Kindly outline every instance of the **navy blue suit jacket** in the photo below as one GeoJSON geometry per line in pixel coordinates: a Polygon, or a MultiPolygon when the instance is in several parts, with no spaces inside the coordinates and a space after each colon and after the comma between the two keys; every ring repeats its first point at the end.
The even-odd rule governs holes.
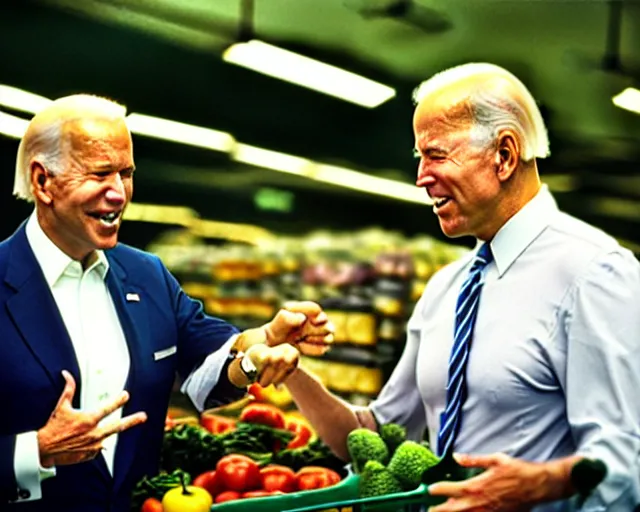
{"type": "MultiPolygon", "coordinates": [[[[128,345],[131,364],[126,386],[131,398],[122,411],[124,416],[142,410],[148,414],[147,422],[119,434],[112,477],[102,456],[89,462],[57,467],[57,476],[42,482],[43,499],[15,504],[16,510],[28,512],[63,510],[69,512],[128,511],[131,492],[137,481],[145,475],[157,472],[166,411],[176,372],[185,377],[208,356],[238,331],[228,323],[204,314],[200,303],[187,297],[175,279],[156,256],[120,244],[106,253],[110,266],[106,281],[117,311],[128,345]],[[177,346],[176,354],[156,361],[153,353],[177,346]],[[138,294],[140,301],[127,301],[128,293],[138,294]]],[[[3,413],[0,422],[0,508],[5,509],[19,491],[14,474],[14,451],[16,434],[37,430],[45,425],[64,388],[63,369],[70,371],[78,384],[73,403],[78,408],[82,383],[73,347],[48,285],[27,240],[24,223],[11,237],[0,244],[0,407],[3,413]]]]}

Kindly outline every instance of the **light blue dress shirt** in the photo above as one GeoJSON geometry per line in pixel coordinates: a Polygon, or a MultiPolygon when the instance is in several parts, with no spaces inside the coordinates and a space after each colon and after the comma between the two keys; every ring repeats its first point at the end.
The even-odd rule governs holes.
{"type": "MultiPolygon", "coordinates": [[[[609,235],[559,211],[546,186],[500,229],[490,244],[495,260],[487,268],[467,369],[468,395],[462,410],[462,423],[455,445],[455,452],[483,454],[498,452],[531,461],[546,461],[575,454],[602,459],[608,467],[608,475],[580,510],[588,511],[631,512],[640,499],[640,262],[609,235]]],[[[406,348],[393,374],[371,407],[379,422],[396,421],[406,425],[413,438],[421,437],[426,427],[432,446],[436,445],[441,413],[444,409],[448,361],[453,341],[455,303],[461,286],[467,274],[476,250],[437,273],[429,282],[409,321],[406,348]]],[[[568,501],[535,507],[536,512],[574,511],[576,506],[568,501]]]]}

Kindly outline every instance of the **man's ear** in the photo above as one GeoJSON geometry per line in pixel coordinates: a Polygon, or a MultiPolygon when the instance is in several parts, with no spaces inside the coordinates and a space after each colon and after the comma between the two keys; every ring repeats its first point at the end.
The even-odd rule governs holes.
{"type": "Polygon", "coordinates": [[[31,173],[31,183],[35,198],[39,201],[47,205],[51,204],[53,200],[52,196],[49,190],[50,182],[51,180],[49,174],[39,162],[32,162],[30,167],[31,173]]]}
{"type": "Polygon", "coordinates": [[[497,140],[496,167],[496,173],[499,180],[504,182],[510,178],[516,170],[520,162],[520,147],[518,139],[513,131],[509,130],[505,130],[500,133],[497,140]]]}

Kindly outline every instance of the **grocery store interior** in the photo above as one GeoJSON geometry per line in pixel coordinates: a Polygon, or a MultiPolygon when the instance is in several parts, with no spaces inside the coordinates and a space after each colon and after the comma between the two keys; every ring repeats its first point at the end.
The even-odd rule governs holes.
{"type": "MultiPolygon", "coordinates": [[[[366,405],[376,397],[401,354],[407,318],[433,272],[470,250],[475,240],[444,238],[425,192],[415,186],[417,162],[413,155],[412,92],[421,81],[447,67],[466,62],[491,62],[507,68],[523,80],[539,102],[551,139],[551,157],[538,162],[541,176],[563,210],[606,231],[640,256],[640,2],[633,0],[67,0],[7,0],[0,14],[0,179],[4,215],[0,225],[0,240],[10,236],[30,213],[32,206],[11,196],[20,133],[39,101],[84,92],[112,98],[127,107],[133,135],[136,167],[135,194],[120,232],[120,241],[158,254],[190,295],[201,300],[206,310],[245,329],[267,322],[286,299],[320,301],[336,326],[335,347],[324,356],[303,361],[330,389],[354,404],[366,405]],[[291,71],[309,65],[309,58],[378,83],[369,96],[361,83],[352,95],[335,87],[328,92],[294,82],[291,71]],[[261,64],[272,63],[284,53],[282,69],[261,70],[261,64]]],[[[263,390],[263,399],[288,412],[295,408],[286,388],[263,390]]],[[[175,417],[195,415],[187,400],[176,392],[172,405],[175,417]]],[[[333,74],[316,87],[337,85],[333,74]]]]}

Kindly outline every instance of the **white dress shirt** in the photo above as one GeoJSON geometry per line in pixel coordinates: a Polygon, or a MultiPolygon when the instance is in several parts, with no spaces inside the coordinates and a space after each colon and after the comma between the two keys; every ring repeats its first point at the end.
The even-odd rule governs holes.
{"type": "MultiPolygon", "coordinates": [[[[559,211],[549,191],[545,188],[502,227],[491,242],[494,261],[487,266],[467,368],[468,395],[462,409],[462,423],[453,449],[462,453],[503,453],[526,460],[545,461],[574,454],[603,459],[610,473],[581,511],[630,512],[640,500],[640,399],[640,265],[633,255],[605,233],[559,211]]],[[[445,406],[448,362],[453,342],[456,300],[476,251],[439,271],[429,282],[409,322],[407,344],[396,369],[372,407],[379,422],[399,421],[407,426],[415,438],[426,428],[431,442],[436,443],[441,414],[445,406]]],[[[573,510],[567,502],[535,507],[536,512],[573,510]]]]}

